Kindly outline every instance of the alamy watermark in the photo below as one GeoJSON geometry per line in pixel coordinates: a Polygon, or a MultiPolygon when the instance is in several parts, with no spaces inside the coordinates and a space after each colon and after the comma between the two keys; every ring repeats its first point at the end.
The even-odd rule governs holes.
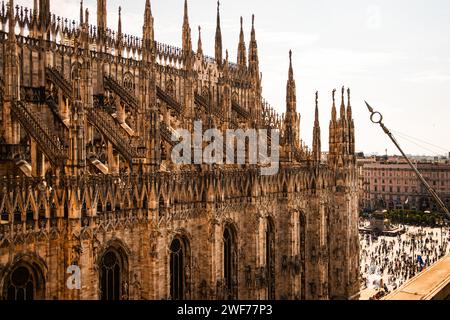
{"type": "Polygon", "coordinates": [[[81,290],[81,270],[79,266],[75,265],[68,266],[67,273],[70,275],[67,280],[66,284],[68,289],[71,290],[81,290]]]}
{"type": "Polygon", "coordinates": [[[201,121],[196,121],[194,124],[194,133],[183,129],[175,130],[172,134],[172,141],[179,143],[172,148],[171,158],[173,163],[178,165],[201,164],[217,165],[230,164],[246,165],[244,164],[257,165],[261,166],[261,174],[266,176],[278,174],[279,168],[279,131],[274,129],[269,131],[266,129],[248,129],[226,130],[225,137],[221,131],[217,129],[209,129],[203,132],[203,125],[201,121]]]}

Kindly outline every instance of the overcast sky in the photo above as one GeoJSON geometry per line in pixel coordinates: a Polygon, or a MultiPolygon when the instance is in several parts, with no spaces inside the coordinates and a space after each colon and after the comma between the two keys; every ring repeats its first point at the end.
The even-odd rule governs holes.
{"type": "MultiPolygon", "coordinates": [[[[331,105],[331,91],[344,85],[352,88],[352,100],[356,129],[357,150],[384,154],[386,148],[389,154],[395,153],[393,145],[378,127],[372,125],[363,101],[367,101],[384,114],[387,126],[404,136],[422,140],[399,138],[407,153],[435,155],[450,153],[450,0],[374,0],[370,1],[352,0],[316,0],[282,0],[272,1],[250,0],[222,0],[221,5],[222,31],[224,47],[229,49],[231,59],[235,61],[239,34],[239,17],[243,15],[247,48],[250,36],[251,14],[256,14],[256,32],[259,49],[260,68],[263,73],[263,95],[280,113],[285,111],[285,95],[288,66],[288,50],[293,49],[294,69],[297,85],[298,111],[302,114],[301,137],[307,144],[311,146],[315,90],[320,92],[320,116],[324,149],[328,148],[328,129],[331,105]]],[[[157,41],[181,47],[181,31],[184,0],[152,0],[152,9],[155,20],[155,36],[157,41]]],[[[216,15],[216,0],[189,0],[189,15],[195,49],[197,42],[197,27],[201,24],[204,53],[214,56],[214,38],[216,15]]],[[[108,0],[108,25],[117,30],[117,9],[122,6],[124,32],[141,36],[145,0],[108,0]]],[[[70,18],[79,18],[79,0],[52,0],[51,6],[54,13],[70,18]]],[[[96,0],[84,0],[85,4],[90,10],[91,23],[96,24],[96,0]]],[[[33,0],[23,0],[16,3],[31,6],[33,0]]]]}

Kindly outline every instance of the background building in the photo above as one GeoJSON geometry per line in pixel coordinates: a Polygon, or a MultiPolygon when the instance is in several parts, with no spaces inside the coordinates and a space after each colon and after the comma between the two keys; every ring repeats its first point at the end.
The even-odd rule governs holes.
{"type": "MultiPolygon", "coordinates": [[[[363,196],[360,204],[363,210],[373,210],[380,199],[384,201],[386,208],[393,209],[409,209],[427,211],[439,211],[435,202],[405,160],[399,157],[379,158],[358,159],[358,165],[361,176],[363,180],[363,196]]],[[[427,162],[416,162],[415,164],[424,177],[430,185],[434,189],[448,207],[450,207],[450,164],[446,161],[431,161],[427,162]]]]}

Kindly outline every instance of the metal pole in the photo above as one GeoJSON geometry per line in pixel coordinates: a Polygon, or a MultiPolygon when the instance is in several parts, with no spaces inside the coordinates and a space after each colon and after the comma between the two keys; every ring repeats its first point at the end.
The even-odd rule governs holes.
{"type": "Polygon", "coordinates": [[[422,175],[417,168],[406,155],[393,135],[388,128],[384,125],[383,121],[383,117],[380,112],[375,112],[373,108],[366,102],[365,102],[368,108],[371,113],[371,121],[376,124],[379,124],[383,130],[389,137],[401,153],[415,173],[420,180],[434,199],[441,209],[447,216],[450,220],[450,212],[432,187],[428,183],[422,175]]]}

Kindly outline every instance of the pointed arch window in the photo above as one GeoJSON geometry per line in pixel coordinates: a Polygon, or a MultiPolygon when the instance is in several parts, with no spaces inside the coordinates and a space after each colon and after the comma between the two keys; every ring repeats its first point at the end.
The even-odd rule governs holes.
{"type": "Polygon", "coordinates": [[[39,224],[41,227],[42,223],[45,227],[45,223],[47,220],[46,213],[46,209],[44,205],[42,204],[39,209],[38,216],[39,224]]]}
{"type": "Polygon", "coordinates": [[[34,212],[31,207],[31,205],[30,205],[27,210],[26,213],[26,222],[29,223],[33,223],[34,221],[34,212]]]}
{"type": "Polygon", "coordinates": [[[299,250],[300,254],[300,267],[301,273],[300,277],[301,285],[300,299],[302,300],[306,300],[306,269],[305,271],[306,265],[305,263],[306,259],[306,218],[304,213],[300,213],[299,220],[299,246],[300,246],[299,250]]]}
{"type": "Polygon", "coordinates": [[[57,211],[56,204],[53,202],[52,201],[50,212],[50,216],[51,220],[55,220],[57,217],[57,211]]]}
{"type": "Polygon", "coordinates": [[[20,209],[17,205],[15,212],[14,213],[14,223],[18,223],[17,224],[22,222],[22,214],[20,209]]]}
{"type": "Polygon", "coordinates": [[[124,77],[123,84],[124,87],[127,91],[132,93],[134,91],[135,87],[134,82],[134,78],[133,74],[129,73],[126,73],[124,77]]]}
{"type": "Polygon", "coordinates": [[[6,208],[6,206],[4,206],[1,216],[1,222],[9,222],[9,214],[6,208]]]}
{"type": "Polygon", "coordinates": [[[190,279],[190,274],[189,251],[188,242],[186,238],[182,237],[176,237],[172,242],[170,248],[170,293],[172,300],[185,300],[189,298],[188,296],[190,279]]]}
{"type": "Polygon", "coordinates": [[[23,266],[20,266],[13,271],[10,276],[8,285],[7,300],[14,301],[29,301],[34,299],[35,282],[29,269],[23,266]]]}
{"type": "Polygon", "coordinates": [[[100,265],[101,269],[100,278],[100,282],[101,300],[111,301],[126,300],[128,296],[127,287],[127,267],[125,255],[122,251],[115,248],[111,248],[106,251],[101,260],[100,265]]]}
{"type": "Polygon", "coordinates": [[[170,96],[175,97],[175,87],[174,82],[171,78],[167,83],[166,87],[166,91],[170,96]]]}
{"type": "Polygon", "coordinates": [[[267,283],[267,294],[268,292],[267,299],[270,300],[275,300],[275,228],[272,219],[268,218],[267,223],[266,236],[265,234],[266,240],[266,261],[267,283]]]}
{"type": "Polygon", "coordinates": [[[30,301],[44,298],[45,290],[45,281],[40,268],[36,265],[27,263],[22,261],[18,263],[14,266],[6,277],[5,282],[4,298],[9,301],[30,301]]]}
{"type": "Polygon", "coordinates": [[[237,294],[237,255],[236,234],[231,226],[226,226],[224,231],[223,238],[224,243],[223,248],[223,257],[224,279],[225,291],[226,295],[225,298],[229,300],[237,300],[237,294]]]}

